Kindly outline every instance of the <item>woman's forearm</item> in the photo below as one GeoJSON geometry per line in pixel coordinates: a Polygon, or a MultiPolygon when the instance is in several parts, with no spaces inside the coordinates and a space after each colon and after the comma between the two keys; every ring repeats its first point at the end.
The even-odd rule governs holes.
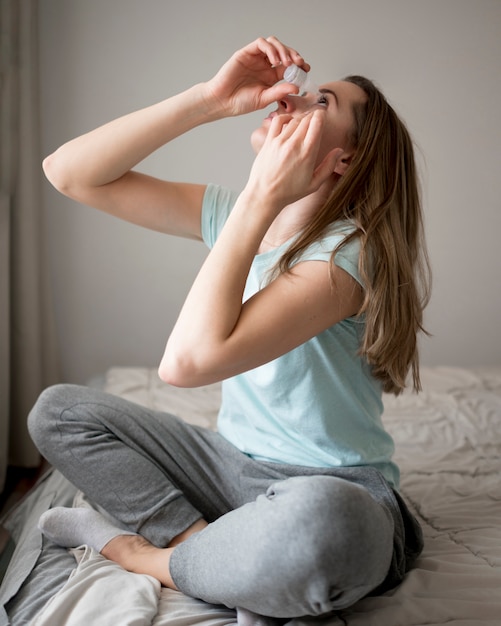
{"type": "Polygon", "coordinates": [[[71,195],[71,189],[102,186],[118,179],[152,153],[171,140],[204,123],[218,119],[223,116],[216,103],[208,100],[203,84],[199,84],[164,101],[121,117],[66,143],[44,160],[44,170],[51,183],[62,192],[71,195]]]}
{"type": "Polygon", "coordinates": [[[249,270],[263,237],[273,219],[266,216],[262,202],[244,191],[240,196],[219,237],[203,265],[186,299],[175,326],[169,338],[159,370],[161,378],[167,382],[182,386],[190,386],[225,377],[224,367],[233,365],[225,356],[226,345],[238,323],[242,308],[242,299],[249,270]]]}
{"type": "Polygon", "coordinates": [[[44,160],[44,170],[51,183],[62,192],[71,195],[71,189],[95,188],[117,180],[153,152],[176,137],[201,124],[229,116],[240,115],[263,108],[290,93],[290,85],[278,83],[283,75],[283,67],[293,62],[309,67],[298,53],[284,46],[273,37],[266,40],[260,38],[236,52],[214,77],[162,102],[120,118],[65,144],[44,160]]]}
{"type": "MultiPolygon", "coordinates": [[[[269,315],[266,300],[253,307],[251,314],[242,300],[247,279],[253,260],[269,229],[287,206],[289,216],[281,222],[288,227],[282,233],[290,237],[291,226],[297,233],[304,222],[316,214],[320,202],[326,198],[331,187],[330,177],[342,150],[333,150],[317,166],[317,157],[323,122],[322,112],[317,113],[294,120],[287,117],[272,122],[266,139],[254,163],[246,186],[236,202],[215,244],[196,278],[169,339],[160,367],[160,375],[163,380],[180,386],[191,386],[223,379],[243,370],[242,365],[250,362],[247,356],[249,349],[256,349],[256,330],[266,330],[262,320],[269,315]],[[295,203],[303,199],[300,207],[295,203]],[[251,336],[254,346],[248,343],[251,336]]],[[[262,353],[268,352],[269,346],[263,344],[260,349],[262,353]]]]}

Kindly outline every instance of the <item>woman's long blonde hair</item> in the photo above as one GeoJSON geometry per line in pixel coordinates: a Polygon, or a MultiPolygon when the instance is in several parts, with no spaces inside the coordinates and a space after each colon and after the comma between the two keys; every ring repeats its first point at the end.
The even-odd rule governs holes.
{"type": "Polygon", "coordinates": [[[350,76],[343,79],[358,86],[368,95],[365,102],[354,106],[355,123],[352,131],[351,142],[356,151],[353,161],[314,220],[280,259],[279,271],[287,271],[308,245],[322,237],[330,225],[338,220],[349,219],[357,228],[333,253],[333,259],[338,249],[356,237],[360,237],[361,249],[359,269],[365,287],[365,298],[359,314],[365,317],[365,329],[360,352],[372,367],[374,376],[382,381],[383,391],[399,394],[406,385],[407,377],[411,369],[413,387],[417,391],[420,387],[417,335],[423,329],[423,311],[429,299],[431,275],[424,239],[421,203],[412,141],[405,126],[383,95],[370,80],[359,76],[350,76]]]}

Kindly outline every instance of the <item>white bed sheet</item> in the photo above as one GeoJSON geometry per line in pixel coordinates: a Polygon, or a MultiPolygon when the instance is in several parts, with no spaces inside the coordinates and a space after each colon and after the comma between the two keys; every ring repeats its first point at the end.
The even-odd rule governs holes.
{"type": "MultiPolygon", "coordinates": [[[[423,392],[418,395],[406,393],[399,397],[385,396],[385,424],[397,442],[395,459],[402,469],[401,493],[424,528],[425,548],[415,567],[398,588],[382,596],[364,599],[351,608],[323,620],[297,619],[289,623],[294,626],[320,624],[358,626],[427,626],[447,624],[461,626],[501,626],[501,368],[470,369],[446,368],[423,368],[423,392]]],[[[155,370],[147,368],[112,368],[106,375],[105,390],[153,408],[174,413],[193,423],[214,429],[220,398],[219,384],[191,391],[173,388],[159,382],[155,370]]],[[[92,624],[152,624],[156,626],[225,626],[236,623],[234,612],[210,605],[158,587],[149,577],[138,577],[138,585],[148,589],[141,603],[144,615],[134,621],[116,621],[113,602],[100,602],[99,621],[92,620],[92,624]]],[[[65,623],[74,626],[89,626],[89,618],[83,603],[87,594],[91,604],[96,605],[92,580],[86,569],[95,572],[107,567],[106,584],[113,586],[123,576],[136,576],[113,568],[99,555],[88,549],[70,580],[39,615],[33,626],[46,626],[65,623]],[[66,611],[63,623],[52,610],[66,611]]],[[[126,602],[133,594],[127,594],[122,600],[122,615],[127,615],[126,602]]]]}

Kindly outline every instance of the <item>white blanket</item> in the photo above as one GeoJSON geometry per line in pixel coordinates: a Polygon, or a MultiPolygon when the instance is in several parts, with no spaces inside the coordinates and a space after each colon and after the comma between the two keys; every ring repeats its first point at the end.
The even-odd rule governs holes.
{"type": "MultiPolygon", "coordinates": [[[[323,620],[293,620],[290,625],[407,626],[455,625],[460,626],[501,626],[501,368],[469,370],[449,368],[425,368],[423,372],[423,394],[406,393],[398,398],[385,397],[385,424],[395,439],[397,448],[395,458],[402,471],[401,492],[423,527],[426,546],[414,570],[410,572],[400,587],[380,597],[364,599],[351,608],[323,620]]],[[[52,626],[62,624],[74,626],[144,625],[165,626],[222,626],[235,623],[235,612],[185,597],[181,594],[163,589],[152,578],[127,573],[87,548],[72,577],[38,616],[32,626],[52,626]]],[[[167,410],[195,423],[214,428],[220,397],[219,386],[190,390],[173,389],[158,381],[155,371],[145,368],[114,368],[107,373],[106,390],[154,408],[167,410]]]]}
{"type": "Polygon", "coordinates": [[[80,551],[74,551],[79,563],[64,588],[49,601],[45,608],[32,623],[31,626],[108,626],[112,625],[123,626],[219,626],[236,624],[234,611],[221,607],[217,607],[186,597],[182,593],[162,588],[157,580],[149,576],[129,573],[116,564],[106,559],[90,547],[85,547],[80,551]]]}

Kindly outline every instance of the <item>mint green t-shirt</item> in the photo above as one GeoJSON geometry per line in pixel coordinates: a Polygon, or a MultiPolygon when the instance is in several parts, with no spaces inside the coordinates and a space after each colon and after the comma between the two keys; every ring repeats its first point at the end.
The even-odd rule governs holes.
{"type": "MultiPolygon", "coordinates": [[[[399,469],[391,460],[394,449],[394,442],[382,425],[381,417],[383,409],[381,384],[372,376],[370,366],[358,354],[364,321],[354,317],[343,320],[279,358],[244,373],[223,381],[223,397],[218,419],[218,431],[241,451],[258,460],[313,467],[339,467],[369,465],[378,468],[390,484],[398,488],[399,469]]],[[[208,246],[213,246],[239,194],[222,187],[209,184],[204,197],[202,216],[202,235],[208,246]]],[[[246,284],[244,300],[248,299],[262,287],[270,270],[287,248],[287,244],[255,257],[246,284]]],[[[309,247],[299,261],[322,260],[329,263],[334,247],[354,229],[349,222],[336,223],[325,238],[309,247]]],[[[335,255],[335,263],[362,284],[358,269],[359,243],[354,239],[335,255]]]]}

